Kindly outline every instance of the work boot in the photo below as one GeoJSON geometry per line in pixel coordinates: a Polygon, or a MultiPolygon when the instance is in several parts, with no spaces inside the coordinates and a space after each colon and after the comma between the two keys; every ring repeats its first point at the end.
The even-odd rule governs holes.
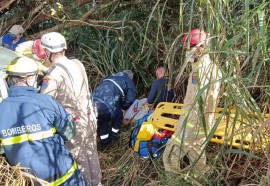
{"type": "Polygon", "coordinates": [[[109,138],[104,138],[106,139],[101,139],[101,144],[104,146],[106,146],[110,144],[111,143],[111,139],[109,138]]]}
{"type": "Polygon", "coordinates": [[[109,139],[112,141],[116,141],[119,137],[119,132],[116,133],[111,131],[109,135],[109,139]]]}

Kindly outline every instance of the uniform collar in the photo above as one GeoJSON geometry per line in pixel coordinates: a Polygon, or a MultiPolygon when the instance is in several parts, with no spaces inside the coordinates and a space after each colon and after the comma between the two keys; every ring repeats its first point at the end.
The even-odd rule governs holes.
{"type": "Polygon", "coordinates": [[[55,63],[64,63],[69,59],[65,56],[63,56],[63,57],[55,61],[55,63]]]}
{"type": "Polygon", "coordinates": [[[164,76],[158,79],[159,80],[168,79],[168,76],[164,76]]]}
{"type": "Polygon", "coordinates": [[[9,97],[13,97],[20,96],[30,95],[34,93],[37,93],[37,89],[33,87],[27,86],[11,86],[8,95],[9,93],[9,97]]]}

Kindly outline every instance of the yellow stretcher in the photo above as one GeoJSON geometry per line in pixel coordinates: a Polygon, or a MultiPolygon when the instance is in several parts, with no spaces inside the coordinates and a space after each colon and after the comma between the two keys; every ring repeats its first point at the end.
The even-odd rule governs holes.
{"type": "MultiPolygon", "coordinates": [[[[231,110],[229,114],[222,116],[221,115],[223,108],[216,108],[216,119],[222,118],[221,119],[215,132],[211,140],[211,142],[230,145],[234,147],[246,149],[253,149],[255,150],[265,148],[267,144],[270,144],[270,139],[265,139],[265,135],[262,135],[262,131],[254,136],[256,132],[256,128],[261,125],[258,121],[254,115],[252,119],[242,118],[238,116],[236,121],[235,111],[231,110]]],[[[174,132],[179,119],[182,113],[182,108],[183,104],[162,102],[157,105],[157,106],[154,112],[149,121],[143,123],[137,137],[137,146],[135,143],[134,151],[138,150],[139,141],[150,140],[155,133],[156,133],[158,129],[166,129],[174,132]]],[[[264,118],[267,119],[268,115],[264,118]]]]}

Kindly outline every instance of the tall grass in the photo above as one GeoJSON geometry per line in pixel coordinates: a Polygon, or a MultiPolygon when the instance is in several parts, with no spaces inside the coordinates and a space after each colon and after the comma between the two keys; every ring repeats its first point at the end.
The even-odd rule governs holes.
{"type": "MultiPolygon", "coordinates": [[[[240,127],[246,130],[245,134],[253,132],[255,139],[264,138],[269,140],[269,136],[258,130],[259,126],[263,124],[265,119],[263,109],[269,105],[268,91],[269,71],[266,65],[269,61],[269,57],[266,51],[268,38],[267,31],[269,10],[265,8],[269,6],[269,2],[258,3],[257,1],[195,1],[185,2],[181,1],[179,5],[179,33],[170,35],[176,39],[167,43],[163,54],[156,54],[159,56],[165,55],[165,63],[172,69],[170,77],[175,81],[175,72],[179,72],[180,76],[177,76],[175,87],[176,91],[184,88],[183,83],[187,77],[189,65],[184,63],[184,53],[178,50],[180,37],[175,37],[180,33],[187,32],[193,28],[201,28],[208,32],[213,38],[211,42],[211,57],[222,69],[223,77],[222,81],[223,87],[220,93],[220,106],[227,108],[234,108],[236,112],[234,117],[230,124],[233,126],[240,122],[240,127]]],[[[267,176],[269,154],[266,148],[259,152],[234,149],[225,145],[217,145],[210,143],[207,148],[208,160],[213,169],[213,173],[202,179],[198,180],[187,172],[176,175],[165,173],[162,168],[162,164],[157,165],[159,168],[159,185],[177,185],[177,183],[191,185],[228,185],[249,184],[261,184],[265,185],[269,184],[267,176]]],[[[166,22],[162,16],[167,2],[163,3],[157,1],[153,6],[152,10],[148,18],[142,48],[142,52],[147,45],[146,39],[154,30],[148,27],[151,21],[158,19],[156,27],[156,34],[159,30],[166,22]],[[159,6],[164,7],[159,10],[159,6]]],[[[165,40],[160,40],[157,34],[155,40],[163,44],[165,40]]],[[[234,130],[231,135],[236,135],[240,131],[234,130]]],[[[215,127],[220,123],[216,122],[215,127]]]]}
{"type": "Polygon", "coordinates": [[[25,172],[23,172],[24,168],[22,168],[18,165],[14,166],[10,166],[7,161],[4,157],[0,155],[0,185],[3,186],[29,186],[34,185],[33,180],[30,179],[36,179],[41,183],[46,183],[45,181],[37,179],[32,175],[25,172]]]}
{"type": "MultiPolygon", "coordinates": [[[[187,31],[191,28],[199,27],[210,33],[213,38],[211,42],[211,56],[214,61],[218,63],[223,72],[223,90],[220,92],[221,98],[220,106],[227,108],[234,107],[236,110],[235,117],[232,125],[235,126],[237,120],[241,120],[240,124],[241,128],[246,128],[251,132],[263,124],[265,119],[261,109],[267,105],[264,92],[267,92],[269,77],[265,76],[268,70],[263,64],[268,61],[265,50],[267,47],[266,22],[264,14],[269,13],[265,8],[270,2],[265,2],[257,4],[253,1],[196,1],[196,3],[192,1],[186,7],[186,12],[190,12],[190,14],[183,14],[179,17],[195,20],[185,26],[187,31]],[[260,116],[258,120],[254,115],[260,116]]],[[[218,183],[220,184],[231,185],[230,180],[231,173],[237,174],[238,182],[260,184],[262,176],[266,175],[266,171],[268,155],[266,152],[260,154],[260,161],[261,167],[256,167],[258,164],[253,164],[255,152],[251,151],[247,153],[241,150],[232,150],[225,146],[220,146],[221,149],[217,149],[218,155],[214,157],[215,162],[212,166],[214,173],[201,181],[202,184],[212,185],[218,183]],[[240,172],[234,170],[236,166],[243,168],[240,172]],[[236,161],[231,161],[231,156],[235,156],[236,161]],[[229,164],[229,166],[224,166],[224,164],[229,164]],[[254,170],[258,171],[254,175],[254,170]]],[[[269,137],[257,131],[265,138],[269,137]]],[[[234,130],[232,136],[238,132],[234,130]]],[[[187,68],[184,63],[182,68],[187,68]]]]}
{"type": "MultiPolygon", "coordinates": [[[[264,126],[265,114],[269,112],[269,86],[270,72],[268,67],[269,57],[267,50],[269,46],[269,1],[245,0],[194,0],[188,1],[181,0],[175,1],[167,0],[163,1],[145,1],[127,7],[124,3],[113,8],[109,8],[101,12],[101,20],[117,20],[119,23],[111,24],[109,29],[90,28],[86,26],[81,26],[62,31],[67,37],[75,52],[86,66],[92,89],[106,76],[128,68],[134,71],[138,97],[144,95],[144,88],[149,87],[154,77],[154,68],[159,64],[165,64],[168,68],[168,74],[177,96],[177,101],[181,103],[184,98],[188,75],[190,71],[190,64],[184,62],[185,52],[180,46],[183,34],[187,33],[193,28],[199,28],[204,30],[212,36],[210,55],[213,61],[220,66],[223,75],[219,106],[225,108],[222,117],[228,117],[232,107],[235,111],[235,117],[231,119],[230,124],[235,127],[238,122],[247,133],[252,132],[255,140],[269,139],[269,135],[261,129],[260,125],[264,126]]],[[[270,155],[268,147],[259,152],[251,150],[235,149],[229,146],[211,143],[207,137],[208,146],[206,148],[208,164],[212,166],[212,173],[200,179],[194,177],[191,170],[177,174],[168,173],[164,171],[161,159],[148,162],[133,156],[132,152],[128,147],[129,128],[125,128],[118,143],[106,149],[100,149],[100,159],[103,171],[103,185],[233,185],[246,184],[269,185],[270,171],[270,155]]],[[[240,132],[236,128],[231,134],[227,133],[229,139],[240,132]]],[[[210,134],[213,135],[220,121],[217,120],[210,134]]],[[[74,15],[81,15],[79,9],[74,15]]],[[[72,12],[66,12],[71,17],[72,12]]],[[[207,86],[204,90],[198,92],[207,91],[207,86]]]]}
{"type": "MultiPolygon", "coordinates": [[[[270,139],[264,132],[258,130],[259,126],[264,123],[266,110],[269,106],[269,72],[267,64],[269,60],[267,49],[269,40],[267,31],[269,27],[269,1],[260,2],[251,0],[233,0],[219,1],[213,0],[185,1],[181,0],[176,2],[170,1],[157,1],[147,3],[147,9],[136,7],[130,9],[128,13],[121,13],[127,20],[146,12],[147,17],[137,21],[142,26],[132,25],[129,29],[123,28],[120,33],[109,30],[105,32],[98,32],[97,39],[90,44],[83,44],[82,49],[85,59],[96,70],[94,74],[100,78],[125,68],[130,68],[136,71],[140,81],[136,82],[138,88],[146,87],[152,81],[149,77],[157,63],[164,63],[168,68],[171,82],[174,86],[178,101],[182,101],[185,94],[186,81],[190,70],[189,64],[184,62],[185,51],[180,48],[182,36],[193,28],[200,28],[209,33],[212,38],[210,54],[213,61],[220,66],[223,75],[219,106],[225,108],[224,116],[228,117],[228,113],[231,108],[235,108],[235,117],[230,121],[230,125],[235,126],[240,123],[240,127],[246,130],[245,134],[252,132],[256,141],[261,138],[270,139]]],[[[219,145],[208,142],[207,150],[208,162],[212,167],[213,173],[199,180],[192,175],[192,170],[183,173],[173,174],[164,172],[162,162],[158,160],[149,164],[133,157],[128,153],[121,156],[121,160],[112,166],[118,168],[108,177],[104,177],[108,184],[139,185],[144,184],[165,185],[211,185],[263,184],[268,185],[267,174],[269,154],[266,148],[259,152],[234,149],[225,145],[219,145]],[[149,180],[144,171],[150,167],[149,175],[156,175],[155,180],[149,180]]],[[[228,137],[236,135],[240,132],[236,129],[227,133],[228,137]]],[[[219,124],[217,120],[210,134],[212,135],[219,124]]],[[[198,92],[207,91],[208,86],[198,92]]],[[[107,152],[100,151],[101,156],[107,152]]],[[[124,152],[125,148],[120,145],[124,152]]],[[[212,138],[208,136],[207,141],[212,138]]]]}

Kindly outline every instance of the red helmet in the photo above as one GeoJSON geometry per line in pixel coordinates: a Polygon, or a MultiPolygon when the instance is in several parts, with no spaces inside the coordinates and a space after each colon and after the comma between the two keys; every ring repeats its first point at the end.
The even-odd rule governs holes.
{"type": "Polygon", "coordinates": [[[39,58],[44,59],[46,57],[45,53],[45,49],[41,47],[41,39],[38,39],[34,41],[33,46],[33,53],[39,58]]]}
{"type": "Polygon", "coordinates": [[[193,29],[189,34],[185,34],[183,38],[183,42],[182,40],[183,46],[184,48],[193,48],[191,47],[195,46],[200,43],[205,43],[209,42],[207,40],[209,36],[208,37],[208,33],[204,32],[203,30],[197,29],[193,29]],[[188,43],[187,45],[188,40],[190,40],[190,46],[188,47],[188,43]]]}

